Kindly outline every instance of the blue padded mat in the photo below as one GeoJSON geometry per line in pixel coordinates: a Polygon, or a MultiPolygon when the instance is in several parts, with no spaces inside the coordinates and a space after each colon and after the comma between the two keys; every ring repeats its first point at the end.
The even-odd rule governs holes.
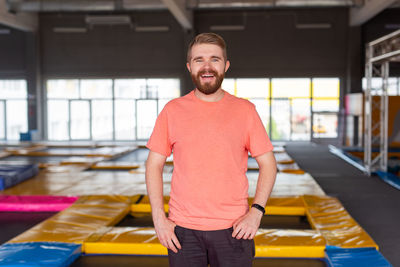
{"type": "Polygon", "coordinates": [[[392,267],[392,265],[383,257],[381,253],[374,248],[351,248],[347,249],[331,246],[327,246],[325,251],[326,257],[327,262],[329,267],[383,267],[392,267]]]}
{"type": "Polygon", "coordinates": [[[377,175],[384,181],[399,190],[400,190],[400,181],[399,177],[393,174],[388,172],[378,171],[377,170],[377,175]]]}
{"type": "Polygon", "coordinates": [[[66,267],[72,264],[77,258],[81,256],[81,245],[77,244],[53,242],[33,242],[31,243],[17,243],[13,244],[9,243],[0,246],[0,266],[15,267],[23,266],[36,267],[43,266],[66,267]]]}
{"type": "Polygon", "coordinates": [[[0,164],[0,190],[3,190],[7,188],[11,187],[36,175],[39,171],[38,165],[34,164],[26,165],[8,165],[0,164]]]}

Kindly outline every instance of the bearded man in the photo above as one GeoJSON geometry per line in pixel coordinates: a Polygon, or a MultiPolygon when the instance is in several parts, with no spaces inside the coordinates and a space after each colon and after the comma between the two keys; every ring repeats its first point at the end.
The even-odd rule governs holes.
{"type": "Polygon", "coordinates": [[[255,253],[254,237],[259,227],[261,219],[265,212],[264,208],[272,190],[276,175],[276,163],[272,152],[273,147],[253,104],[246,100],[234,96],[220,88],[225,74],[231,64],[227,59],[226,45],[222,37],[213,33],[204,33],[196,36],[189,46],[187,60],[187,66],[196,88],[187,95],[170,101],[158,116],[153,132],[147,144],[150,151],[146,164],[146,183],[152,209],[152,216],[158,239],[168,250],[170,266],[215,266],[240,267],[251,266],[255,253]],[[162,172],[166,159],[173,151],[174,157],[174,168],[172,176],[168,218],[164,212],[162,172]],[[249,151],[259,164],[259,173],[255,197],[250,210],[248,203],[248,181],[246,176],[248,156],[249,151]]]}

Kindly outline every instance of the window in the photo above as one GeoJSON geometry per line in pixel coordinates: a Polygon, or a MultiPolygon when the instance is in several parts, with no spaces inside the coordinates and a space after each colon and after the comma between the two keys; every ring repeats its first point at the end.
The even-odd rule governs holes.
{"type": "Polygon", "coordinates": [[[261,119],[269,135],[272,140],[309,140],[312,138],[332,138],[337,137],[337,118],[339,109],[340,83],[338,78],[274,78],[270,79],[266,78],[238,79],[230,78],[223,81],[222,88],[233,95],[247,99],[255,105],[261,119]]]}
{"type": "Polygon", "coordinates": [[[28,131],[28,124],[27,101],[27,84],[25,80],[0,80],[0,139],[9,140],[19,140],[20,137],[20,133],[28,131]]]}
{"type": "MultiPolygon", "coordinates": [[[[400,95],[400,78],[398,77],[389,77],[388,80],[388,95],[395,96],[396,96],[400,95]]],[[[375,77],[371,79],[371,87],[379,92],[382,87],[382,78],[375,77]]],[[[366,90],[367,86],[367,83],[366,78],[363,78],[362,81],[362,86],[363,90],[366,90]]],[[[372,90],[372,94],[376,94],[376,92],[372,90]]]]}
{"type": "Polygon", "coordinates": [[[276,140],[310,140],[310,130],[311,120],[310,99],[311,95],[310,84],[310,78],[280,78],[278,79],[272,79],[271,85],[272,97],[272,108],[271,124],[272,138],[276,140]]]}
{"type": "Polygon", "coordinates": [[[168,101],[180,96],[180,83],[178,79],[68,79],[47,80],[48,134],[48,140],[133,140],[149,138],[157,116],[168,101]]]}
{"type": "Polygon", "coordinates": [[[313,98],[312,102],[313,118],[313,125],[312,129],[314,138],[337,138],[338,114],[339,110],[340,80],[337,78],[314,78],[313,81],[313,98]]]}

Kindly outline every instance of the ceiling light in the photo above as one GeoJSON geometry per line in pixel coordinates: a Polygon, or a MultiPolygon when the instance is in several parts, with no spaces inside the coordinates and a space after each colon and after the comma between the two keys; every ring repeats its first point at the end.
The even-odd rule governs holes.
{"type": "Polygon", "coordinates": [[[296,24],[296,28],[299,29],[327,29],[331,28],[332,25],[329,23],[305,23],[299,24],[300,23],[296,24]]]}
{"type": "Polygon", "coordinates": [[[58,33],[86,33],[87,31],[87,29],[82,27],[54,27],[53,30],[53,32],[58,33]]]}
{"type": "Polygon", "coordinates": [[[243,25],[212,25],[211,27],[210,25],[210,30],[213,31],[241,31],[245,30],[245,26],[243,25]]]}

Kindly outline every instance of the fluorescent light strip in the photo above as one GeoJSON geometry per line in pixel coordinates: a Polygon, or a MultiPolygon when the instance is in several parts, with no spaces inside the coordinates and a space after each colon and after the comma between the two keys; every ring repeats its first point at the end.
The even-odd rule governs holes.
{"type": "Polygon", "coordinates": [[[210,30],[213,31],[241,31],[245,30],[245,26],[243,25],[212,25],[211,27],[210,25],[210,30]]]}
{"type": "Polygon", "coordinates": [[[3,35],[9,34],[12,32],[8,29],[0,29],[0,34],[3,35]]]}
{"type": "Polygon", "coordinates": [[[167,26],[136,26],[135,29],[136,32],[167,32],[169,31],[169,27],[167,26]]]}
{"type": "Polygon", "coordinates": [[[108,25],[127,24],[131,24],[131,18],[128,16],[124,16],[120,15],[122,16],[86,16],[85,20],[87,24],[96,25],[108,25]]]}
{"type": "Polygon", "coordinates": [[[53,32],[58,33],[86,33],[87,31],[87,29],[82,27],[54,27],[53,30],[53,32]]]}
{"type": "Polygon", "coordinates": [[[331,28],[331,24],[327,23],[318,23],[314,24],[296,24],[296,28],[299,29],[327,29],[331,28]]]}

